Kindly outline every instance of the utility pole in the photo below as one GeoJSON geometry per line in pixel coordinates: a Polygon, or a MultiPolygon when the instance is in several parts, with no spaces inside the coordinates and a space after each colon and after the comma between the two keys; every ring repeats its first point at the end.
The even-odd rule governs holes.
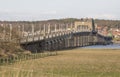
{"type": "Polygon", "coordinates": [[[20,34],[21,36],[20,31],[20,26],[18,26],[18,30],[19,34],[18,33],[19,37],[20,39],[20,34]]]}
{"type": "Polygon", "coordinates": [[[41,31],[42,33],[41,29],[41,25],[39,23],[39,34],[38,35],[40,40],[41,38],[41,31]]]}
{"type": "Polygon", "coordinates": [[[2,24],[0,25],[4,28],[3,31],[3,40],[5,40],[6,32],[5,27],[6,26],[2,24]]]}
{"type": "Polygon", "coordinates": [[[6,29],[5,28],[6,28],[4,24],[4,40],[6,39],[6,29]]]}
{"type": "Polygon", "coordinates": [[[68,26],[70,25],[66,24],[66,32],[68,30],[68,26]]]}
{"type": "Polygon", "coordinates": [[[22,25],[22,37],[24,37],[24,25],[22,25]]]}
{"type": "Polygon", "coordinates": [[[58,31],[60,31],[61,27],[60,23],[59,25],[58,23],[58,28],[59,26],[58,31]]]}
{"type": "Polygon", "coordinates": [[[41,25],[39,23],[39,34],[41,34],[41,25]]]}
{"type": "Polygon", "coordinates": [[[39,23],[39,35],[38,33],[39,37],[41,33],[41,25],[39,23]]]}
{"type": "Polygon", "coordinates": [[[45,38],[46,30],[46,25],[44,23],[44,36],[45,38]]]}
{"type": "Polygon", "coordinates": [[[32,36],[34,36],[34,25],[32,23],[32,36]]]}
{"type": "Polygon", "coordinates": [[[66,30],[66,26],[64,22],[63,24],[63,30],[65,31],[66,30]]]}
{"type": "Polygon", "coordinates": [[[71,22],[71,31],[73,31],[73,24],[71,22]]]}
{"type": "Polygon", "coordinates": [[[60,33],[62,31],[62,27],[60,22],[59,24],[59,29],[60,33]]]}
{"type": "Polygon", "coordinates": [[[48,26],[48,34],[52,33],[51,32],[50,27],[50,23],[48,26]]]}
{"type": "Polygon", "coordinates": [[[9,24],[10,30],[10,39],[9,39],[11,42],[12,38],[12,24],[9,24]]]}
{"type": "Polygon", "coordinates": [[[55,23],[55,33],[57,30],[57,25],[55,23]]]}

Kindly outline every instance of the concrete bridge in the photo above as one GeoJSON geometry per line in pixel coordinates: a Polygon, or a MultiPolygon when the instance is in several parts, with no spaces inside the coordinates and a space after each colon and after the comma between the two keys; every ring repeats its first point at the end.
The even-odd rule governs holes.
{"type": "Polygon", "coordinates": [[[112,39],[111,37],[104,36],[100,34],[98,34],[95,28],[95,24],[93,19],[90,19],[88,20],[77,21],[72,24],[73,25],[68,25],[60,26],[58,30],[57,27],[59,25],[54,25],[54,30],[51,30],[51,25],[44,26],[43,32],[39,31],[39,33],[35,34],[34,32],[34,28],[32,29],[32,33],[27,36],[21,37],[21,40],[20,38],[19,42],[24,49],[29,50],[35,53],[37,52],[50,51],[62,50],[67,49],[79,47],[93,45],[100,44],[104,45],[106,44],[110,44],[112,39]]]}

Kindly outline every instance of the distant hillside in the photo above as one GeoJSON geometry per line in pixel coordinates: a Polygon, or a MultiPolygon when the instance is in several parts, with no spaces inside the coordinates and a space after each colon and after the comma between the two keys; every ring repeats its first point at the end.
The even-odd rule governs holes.
{"type": "Polygon", "coordinates": [[[100,20],[96,19],[95,22],[96,23],[100,26],[107,26],[112,28],[116,28],[120,29],[120,20],[100,20]]]}
{"type": "MultiPolygon", "coordinates": [[[[83,19],[70,18],[67,18],[63,19],[55,19],[43,21],[15,21],[9,22],[11,21],[7,21],[1,22],[0,20],[0,25],[2,23],[3,24],[7,24],[8,26],[9,23],[13,25],[14,29],[15,27],[17,31],[18,26],[23,25],[25,25],[25,30],[27,31],[31,30],[31,25],[33,24],[35,26],[35,30],[39,29],[39,26],[44,26],[42,25],[50,23],[51,25],[57,23],[55,24],[60,24],[60,23],[64,24],[65,23],[69,23],[70,24],[75,22],[76,21],[80,21],[83,19]]],[[[97,23],[99,27],[100,26],[107,26],[111,28],[120,28],[120,20],[105,20],[95,19],[95,23],[97,23]]]]}
{"type": "MultiPolygon", "coordinates": [[[[95,19],[95,23],[99,25],[100,26],[107,26],[113,28],[119,28],[120,30],[120,20],[104,20],[100,19],[102,20],[98,19],[95,19]]],[[[67,18],[65,19],[61,19],[49,20],[45,22],[62,22],[67,23],[65,22],[70,23],[77,21],[81,21],[82,19],[71,18],[67,18]]]]}

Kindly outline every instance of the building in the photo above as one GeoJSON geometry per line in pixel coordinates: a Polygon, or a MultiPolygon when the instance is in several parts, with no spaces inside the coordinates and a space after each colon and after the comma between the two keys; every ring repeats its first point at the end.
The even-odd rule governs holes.
{"type": "Polygon", "coordinates": [[[75,25],[75,29],[77,29],[83,31],[97,31],[95,30],[96,28],[94,27],[98,25],[94,24],[94,20],[92,19],[82,19],[79,21],[77,21],[73,24],[75,25]]]}

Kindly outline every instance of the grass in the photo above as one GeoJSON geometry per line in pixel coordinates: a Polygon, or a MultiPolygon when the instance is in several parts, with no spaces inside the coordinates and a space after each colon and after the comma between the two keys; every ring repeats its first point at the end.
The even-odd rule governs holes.
{"type": "Polygon", "coordinates": [[[72,49],[74,50],[59,51],[57,56],[52,56],[38,59],[32,60],[23,61],[15,63],[10,65],[0,66],[0,77],[120,77],[120,50],[114,49],[72,49]]]}

